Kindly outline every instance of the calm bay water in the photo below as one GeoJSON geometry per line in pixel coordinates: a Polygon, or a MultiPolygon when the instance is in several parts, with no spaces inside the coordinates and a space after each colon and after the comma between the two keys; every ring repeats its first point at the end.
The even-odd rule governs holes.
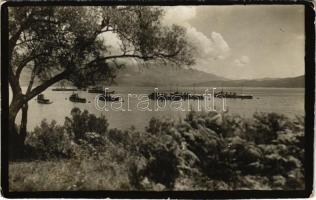
{"type": "MultiPolygon", "coordinates": [[[[126,111],[116,111],[111,109],[110,102],[107,103],[107,109],[110,111],[99,111],[95,106],[95,98],[96,94],[92,94],[85,91],[78,91],[79,96],[87,99],[87,103],[73,103],[68,99],[72,92],[64,91],[52,91],[50,87],[43,94],[54,103],[50,104],[38,104],[35,97],[29,102],[28,125],[28,130],[33,130],[35,126],[39,125],[44,118],[49,121],[54,120],[59,124],[63,124],[65,116],[69,116],[72,108],[77,107],[83,110],[85,109],[97,116],[105,115],[109,122],[110,128],[114,128],[125,129],[133,126],[140,130],[147,126],[148,122],[152,117],[161,118],[172,118],[176,120],[183,118],[187,113],[189,109],[198,110],[205,110],[205,101],[184,101],[182,104],[172,105],[168,101],[164,111],[155,111],[157,105],[155,101],[149,101],[149,108],[154,111],[142,111],[137,108],[137,104],[142,107],[145,107],[145,104],[138,104],[141,100],[145,100],[145,98],[139,100],[133,97],[128,98],[127,94],[135,94],[139,96],[141,94],[148,94],[154,91],[154,88],[140,87],[129,88],[125,87],[111,87],[110,90],[115,90],[115,93],[123,96],[122,108],[126,111]],[[177,111],[176,108],[181,106],[185,111],[177,111]]],[[[291,117],[298,115],[304,115],[304,88],[228,88],[224,88],[224,91],[254,95],[254,98],[249,100],[233,99],[226,99],[226,104],[225,108],[232,114],[238,114],[244,117],[251,117],[254,112],[272,112],[281,113],[291,117]]],[[[206,87],[193,88],[185,87],[179,87],[178,90],[184,92],[204,94],[206,87]]],[[[217,111],[223,111],[223,103],[221,99],[215,98],[214,104],[217,111]]],[[[169,88],[159,88],[159,91],[164,91],[169,92],[169,88]]],[[[121,103],[115,102],[112,107],[119,107],[121,103]]],[[[208,100],[207,104],[209,109],[212,105],[212,101],[208,100]]],[[[213,88],[208,88],[210,94],[213,88]]],[[[99,105],[104,106],[103,101],[99,105]]],[[[216,91],[222,90],[217,87],[216,91]]],[[[163,106],[163,102],[158,105],[163,106]]],[[[17,119],[20,120],[20,114],[17,119]]]]}

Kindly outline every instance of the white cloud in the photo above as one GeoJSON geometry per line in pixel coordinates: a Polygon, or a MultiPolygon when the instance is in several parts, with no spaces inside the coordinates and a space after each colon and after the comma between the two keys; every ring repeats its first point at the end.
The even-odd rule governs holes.
{"type": "Polygon", "coordinates": [[[211,33],[210,37],[208,37],[204,34],[203,33],[198,31],[193,27],[188,27],[187,30],[187,34],[188,40],[191,44],[197,48],[197,59],[224,59],[229,56],[230,52],[230,48],[227,43],[223,38],[220,33],[214,32],[211,33]]]}
{"type": "Polygon", "coordinates": [[[165,8],[165,16],[162,22],[166,25],[176,24],[183,26],[187,29],[187,33],[188,41],[195,47],[197,51],[196,60],[198,68],[208,68],[208,64],[210,60],[218,60],[216,59],[222,60],[226,58],[230,55],[230,48],[229,46],[220,33],[214,32],[213,31],[210,35],[206,35],[199,31],[194,27],[188,23],[189,20],[195,17],[197,13],[196,11],[196,7],[184,6],[177,6],[175,7],[169,7],[165,8]],[[206,66],[200,66],[204,64],[206,66]]]}
{"type": "Polygon", "coordinates": [[[238,59],[235,59],[233,63],[238,66],[242,66],[247,65],[250,61],[249,57],[247,56],[242,56],[238,59]]]}
{"type": "MultiPolygon", "coordinates": [[[[215,60],[224,60],[230,56],[230,51],[231,51],[229,46],[221,34],[217,32],[213,32],[207,35],[202,32],[198,31],[195,27],[189,24],[188,21],[196,16],[196,7],[184,6],[178,6],[174,7],[165,7],[165,15],[162,21],[163,24],[168,26],[174,24],[181,25],[187,29],[187,35],[188,41],[195,47],[197,51],[196,58],[196,66],[192,66],[204,71],[209,71],[211,61],[212,63],[215,60]]],[[[121,42],[116,34],[109,32],[101,35],[112,54],[116,54],[121,53],[120,46],[121,42]]]]}
{"type": "Polygon", "coordinates": [[[212,38],[215,42],[223,51],[225,51],[229,50],[228,44],[226,42],[223,38],[222,35],[216,32],[212,32],[212,38]]]}

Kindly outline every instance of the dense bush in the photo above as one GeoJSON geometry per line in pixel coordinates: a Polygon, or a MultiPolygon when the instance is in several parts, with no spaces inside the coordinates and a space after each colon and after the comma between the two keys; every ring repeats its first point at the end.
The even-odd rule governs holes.
{"type": "Polygon", "coordinates": [[[73,136],[74,140],[77,142],[81,139],[87,139],[87,133],[95,132],[96,133],[100,135],[104,135],[107,131],[108,125],[107,121],[104,116],[98,117],[92,114],[89,114],[87,110],[82,111],[78,108],[73,108],[71,111],[71,118],[67,117],[66,116],[64,126],[68,133],[73,136]]]}
{"type": "Polygon", "coordinates": [[[26,141],[35,149],[41,159],[66,158],[85,160],[89,159],[93,162],[103,164],[90,170],[111,170],[115,175],[119,170],[120,176],[126,182],[118,184],[120,188],[143,190],[222,190],[245,189],[304,189],[304,117],[298,117],[293,119],[274,113],[255,113],[253,119],[246,119],[224,113],[208,112],[190,112],[183,121],[177,122],[167,119],[160,119],[152,118],[144,131],[137,131],[133,127],[127,130],[109,129],[107,121],[104,117],[98,117],[76,108],[71,111],[71,117],[66,118],[64,126],[59,126],[53,121],[50,125],[44,120],[39,128],[38,126],[26,141]],[[118,169],[111,167],[116,165],[118,169]]]}
{"type": "Polygon", "coordinates": [[[72,153],[72,141],[66,131],[64,127],[56,124],[56,121],[52,121],[50,124],[45,120],[43,120],[40,126],[35,127],[34,131],[26,138],[26,144],[28,147],[28,156],[31,157],[43,159],[61,158],[69,158],[72,153]]]}
{"type": "Polygon", "coordinates": [[[42,121],[40,126],[35,128],[26,141],[27,146],[31,151],[32,157],[44,159],[72,157],[77,156],[84,157],[94,155],[104,150],[105,144],[105,134],[107,131],[108,123],[104,116],[98,117],[85,111],[81,112],[79,108],[73,108],[71,112],[71,117],[66,117],[65,120],[64,126],[56,125],[56,121],[52,121],[50,124],[45,120],[42,121]]]}

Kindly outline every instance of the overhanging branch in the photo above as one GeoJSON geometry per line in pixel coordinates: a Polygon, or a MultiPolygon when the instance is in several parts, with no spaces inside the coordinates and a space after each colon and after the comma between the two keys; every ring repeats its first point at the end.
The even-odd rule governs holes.
{"type": "Polygon", "coordinates": [[[70,71],[69,70],[65,70],[52,78],[46,81],[32,90],[25,96],[26,98],[25,100],[27,101],[31,99],[42,92],[55,83],[61,80],[66,78],[70,73],[70,71]]]}

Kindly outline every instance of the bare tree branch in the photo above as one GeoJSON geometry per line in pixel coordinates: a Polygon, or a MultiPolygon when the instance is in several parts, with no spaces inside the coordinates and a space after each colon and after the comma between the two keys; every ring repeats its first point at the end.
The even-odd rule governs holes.
{"type": "Polygon", "coordinates": [[[55,83],[66,78],[71,72],[69,70],[65,70],[52,78],[48,80],[47,80],[43,83],[32,90],[27,94],[25,96],[25,100],[27,101],[31,99],[42,92],[55,83]]]}

